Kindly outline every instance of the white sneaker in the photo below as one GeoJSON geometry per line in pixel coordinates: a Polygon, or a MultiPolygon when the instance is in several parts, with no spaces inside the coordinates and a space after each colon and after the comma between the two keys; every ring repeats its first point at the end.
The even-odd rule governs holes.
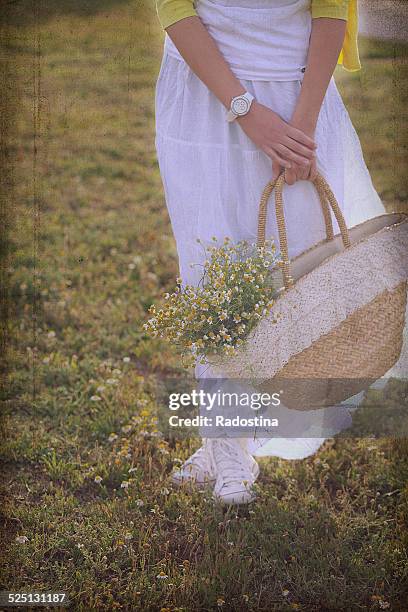
{"type": "Polygon", "coordinates": [[[211,460],[208,450],[208,441],[204,440],[202,446],[177,470],[172,473],[171,478],[172,483],[178,486],[180,486],[187,483],[202,487],[206,485],[214,485],[216,478],[211,460]]]}
{"type": "Polygon", "coordinates": [[[256,496],[252,490],[252,486],[259,474],[259,467],[257,463],[249,453],[245,451],[238,440],[223,438],[213,439],[209,441],[209,449],[213,465],[213,471],[217,476],[213,495],[214,499],[224,505],[240,504],[247,504],[253,501],[256,496]]]}

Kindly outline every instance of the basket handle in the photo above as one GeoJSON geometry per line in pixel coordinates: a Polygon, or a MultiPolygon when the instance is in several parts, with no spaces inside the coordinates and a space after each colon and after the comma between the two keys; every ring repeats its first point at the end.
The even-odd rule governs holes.
{"type": "MultiPolygon", "coordinates": [[[[282,263],[284,283],[286,289],[293,285],[293,280],[291,273],[290,261],[288,255],[288,246],[283,204],[283,185],[285,184],[284,171],[274,180],[269,181],[263,190],[259,206],[258,223],[258,232],[257,245],[262,248],[265,244],[265,234],[268,199],[275,188],[275,205],[280,247],[282,255],[282,263]]],[[[351,243],[348,230],[343,215],[336,199],[329,185],[322,175],[318,174],[313,182],[318,194],[321,205],[326,227],[326,240],[329,241],[334,238],[333,226],[329,206],[333,211],[340,229],[344,248],[349,248],[351,243]]]]}

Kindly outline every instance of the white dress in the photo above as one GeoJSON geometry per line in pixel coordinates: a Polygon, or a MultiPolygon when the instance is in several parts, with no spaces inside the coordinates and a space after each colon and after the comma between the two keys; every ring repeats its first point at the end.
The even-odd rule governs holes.
{"type": "MultiPolygon", "coordinates": [[[[156,85],[155,109],[156,113],[156,150],[166,201],[177,246],[181,276],[184,283],[197,284],[201,276],[200,268],[189,264],[203,262],[203,250],[196,240],[209,241],[213,235],[222,240],[226,235],[235,241],[244,239],[255,243],[257,230],[257,211],[261,192],[272,175],[272,161],[246,135],[237,122],[228,123],[225,118],[225,107],[191,70],[166,33],[162,62],[156,85]]],[[[307,58],[312,20],[309,0],[196,0],[196,10],[236,76],[257,101],[269,107],[287,121],[291,118],[300,90],[307,58]]],[[[364,160],[359,140],[332,77],[321,109],[315,134],[318,170],[325,176],[335,194],[349,227],[369,218],[384,213],[385,209],[374,187],[364,160]]],[[[285,216],[288,228],[289,256],[294,257],[323,238],[325,228],[318,198],[310,181],[300,181],[291,186],[285,185],[285,216]]],[[[298,458],[312,454],[325,439],[319,436],[302,439],[274,439],[258,441],[254,454],[298,458]]],[[[267,223],[267,237],[273,236],[278,244],[276,218],[271,205],[267,223]]],[[[212,375],[201,368],[197,366],[196,377],[212,375]]]]}

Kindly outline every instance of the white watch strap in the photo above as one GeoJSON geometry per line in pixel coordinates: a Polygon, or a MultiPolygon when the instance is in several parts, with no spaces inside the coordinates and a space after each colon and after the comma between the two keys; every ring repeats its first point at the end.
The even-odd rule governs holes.
{"type": "Polygon", "coordinates": [[[231,107],[227,112],[226,117],[229,122],[233,121],[239,116],[243,116],[249,112],[252,102],[254,99],[254,97],[250,92],[246,91],[245,93],[240,95],[233,98],[231,102],[231,107]],[[235,100],[237,99],[241,99],[244,98],[248,103],[248,107],[246,111],[242,113],[235,113],[232,109],[235,100]]]}
{"type": "Polygon", "coordinates": [[[226,115],[227,121],[231,122],[235,120],[236,119],[238,115],[237,115],[230,110],[232,109],[228,110],[226,115]]]}

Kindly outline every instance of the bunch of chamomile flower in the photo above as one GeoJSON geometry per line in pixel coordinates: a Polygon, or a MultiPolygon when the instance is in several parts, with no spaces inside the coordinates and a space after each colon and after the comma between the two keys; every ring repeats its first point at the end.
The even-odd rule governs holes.
{"type": "Polygon", "coordinates": [[[165,293],[162,307],[151,306],[149,310],[152,316],[144,325],[144,329],[154,337],[163,338],[180,347],[183,357],[198,355],[208,358],[214,355],[233,355],[243,343],[250,332],[273,305],[276,292],[272,278],[272,272],[280,263],[273,241],[266,241],[262,248],[243,240],[234,244],[226,237],[220,246],[214,237],[208,247],[198,238],[205,251],[206,259],[202,265],[203,275],[198,286],[182,285],[181,279],[177,279],[177,286],[173,294],[165,293]]]}

